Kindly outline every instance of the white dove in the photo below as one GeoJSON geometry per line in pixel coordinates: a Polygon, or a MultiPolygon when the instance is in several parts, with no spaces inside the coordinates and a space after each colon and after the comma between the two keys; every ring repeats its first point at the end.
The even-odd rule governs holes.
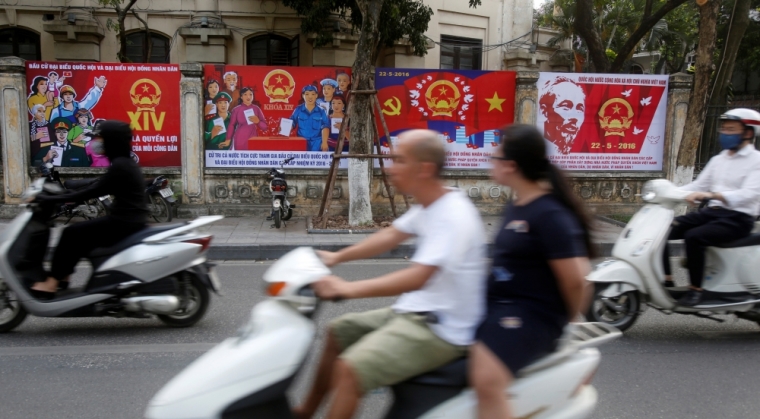
{"type": "Polygon", "coordinates": [[[418,107],[418,109],[420,112],[425,113],[424,110],[424,108],[422,107],[418,107]]]}
{"type": "Polygon", "coordinates": [[[473,101],[473,97],[475,97],[471,94],[467,94],[466,96],[465,94],[464,101],[467,103],[471,103],[473,101]]]}
{"type": "Polygon", "coordinates": [[[643,132],[643,130],[639,129],[638,128],[634,126],[633,134],[636,135],[637,135],[643,132]]]}
{"type": "Polygon", "coordinates": [[[630,96],[632,93],[632,89],[628,89],[630,90],[623,91],[621,94],[626,97],[630,97],[630,96]]]}
{"type": "Polygon", "coordinates": [[[458,115],[462,116],[460,115],[463,115],[463,111],[459,111],[458,114],[458,115]]]}
{"type": "Polygon", "coordinates": [[[466,104],[462,106],[462,109],[465,111],[469,109],[469,105],[467,104],[466,104]]]}
{"type": "Polygon", "coordinates": [[[470,86],[465,86],[463,89],[466,93],[470,91],[470,86]]]}
{"type": "Polygon", "coordinates": [[[641,105],[643,106],[647,106],[651,104],[651,102],[652,96],[645,98],[640,101],[641,105]]]}
{"type": "Polygon", "coordinates": [[[421,83],[417,83],[416,85],[417,89],[422,89],[422,87],[423,87],[421,83]]]}
{"type": "Polygon", "coordinates": [[[425,112],[422,114],[427,117],[429,115],[427,114],[429,113],[425,112]]]}
{"type": "Polygon", "coordinates": [[[420,95],[419,91],[415,90],[411,90],[413,91],[410,91],[410,97],[413,99],[417,99],[421,96],[420,95]]]}
{"type": "Polygon", "coordinates": [[[428,81],[432,81],[432,76],[428,75],[427,78],[428,81]]]}
{"type": "Polygon", "coordinates": [[[467,119],[466,118],[466,115],[462,115],[460,119],[463,120],[467,119]]]}
{"type": "Polygon", "coordinates": [[[412,99],[411,104],[413,107],[418,107],[419,103],[418,100],[413,100],[412,99]]]}
{"type": "Polygon", "coordinates": [[[455,77],[454,80],[455,82],[459,82],[460,78],[461,77],[455,77]]]}

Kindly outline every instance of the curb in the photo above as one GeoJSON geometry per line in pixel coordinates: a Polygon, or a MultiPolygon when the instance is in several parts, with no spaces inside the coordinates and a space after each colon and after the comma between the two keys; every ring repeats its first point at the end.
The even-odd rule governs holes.
{"type": "MultiPolygon", "coordinates": [[[[336,251],[347,246],[347,243],[325,243],[313,244],[306,243],[302,244],[269,244],[265,245],[253,244],[243,244],[237,245],[231,244],[211,245],[208,251],[208,258],[212,260],[270,260],[280,258],[287,253],[299,247],[312,247],[317,250],[336,251]]],[[[373,257],[377,259],[394,259],[411,258],[416,247],[411,244],[403,244],[397,248],[389,252],[373,257]]],[[[596,243],[598,257],[610,257],[614,243],[609,241],[604,243],[596,243]]],[[[684,256],[684,243],[670,243],[671,256],[684,256]]],[[[493,251],[493,244],[488,244],[488,250],[489,256],[493,251]]]]}
{"type": "Polygon", "coordinates": [[[312,218],[311,216],[308,216],[306,222],[307,234],[371,234],[380,230],[378,229],[361,229],[357,230],[345,229],[319,229],[313,227],[312,218]]]}

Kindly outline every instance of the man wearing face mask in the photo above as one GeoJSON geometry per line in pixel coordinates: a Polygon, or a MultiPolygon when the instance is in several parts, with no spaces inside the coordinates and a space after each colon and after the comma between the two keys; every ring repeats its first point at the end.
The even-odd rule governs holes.
{"type": "MultiPolygon", "coordinates": [[[[707,206],[699,211],[675,218],[668,240],[684,239],[690,280],[690,291],[677,302],[684,306],[696,306],[703,300],[702,284],[705,264],[705,248],[737,240],[748,236],[753,228],[755,219],[760,213],[760,151],[756,150],[754,143],[755,138],[760,135],[760,113],[749,109],[734,109],[721,115],[720,141],[723,151],[709,161],[695,181],[680,188],[681,190],[691,192],[685,199],[692,203],[700,203],[707,200],[707,206]]],[[[665,287],[673,287],[668,248],[666,247],[663,261],[666,275],[665,287]]]]}
{"type": "MultiPolygon", "coordinates": [[[[85,189],[61,195],[38,195],[35,201],[43,204],[82,201],[110,194],[114,197],[110,215],[72,225],[64,229],[53,257],[51,270],[46,281],[36,283],[30,288],[37,299],[52,299],[58,289],[64,289],[68,287],[69,278],[79,260],[96,248],[112,246],[129,236],[145,228],[149,214],[144,193],[145,184],[141,169],[130,156],[131,150],[132,130],[125,121],[103,121],[92,133],[93,142],[102,142],[102,151],[111,163],[105,174],[96,182],[85,189]]],[[[100,146],[94,148],[93,152],[101,152],[100,146]]]]}

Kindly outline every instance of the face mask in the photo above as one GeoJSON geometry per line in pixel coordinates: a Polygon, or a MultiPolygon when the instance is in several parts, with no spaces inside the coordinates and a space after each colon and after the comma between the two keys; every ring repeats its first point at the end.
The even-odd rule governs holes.
{"type": "Polygon", "coordinates": [[[105,151],[103,141],[97,140],[90,142],[91,146],[91,149],[92,153],[101,156],[105,154],[105,151]]]}
{"type": "Polygon", "coordinates": [[[725,134],[721,133],[719,136],[719,140],[722,148],[725,149],[736,149],[743,140],[742,135],[740,134],[725,134]]]}

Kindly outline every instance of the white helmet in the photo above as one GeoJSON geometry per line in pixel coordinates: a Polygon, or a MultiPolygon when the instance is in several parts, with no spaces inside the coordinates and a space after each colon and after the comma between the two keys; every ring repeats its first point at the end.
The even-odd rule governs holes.
{"type": "Polygon", "coordinates": [[[751,128],[754,133],[754,137],[760,136],[760,112],[751,109],[743,108],[736,108],[728,111],[719,117],[721,121],[731,120],[742,122],[746,128],[751,128]]]}

